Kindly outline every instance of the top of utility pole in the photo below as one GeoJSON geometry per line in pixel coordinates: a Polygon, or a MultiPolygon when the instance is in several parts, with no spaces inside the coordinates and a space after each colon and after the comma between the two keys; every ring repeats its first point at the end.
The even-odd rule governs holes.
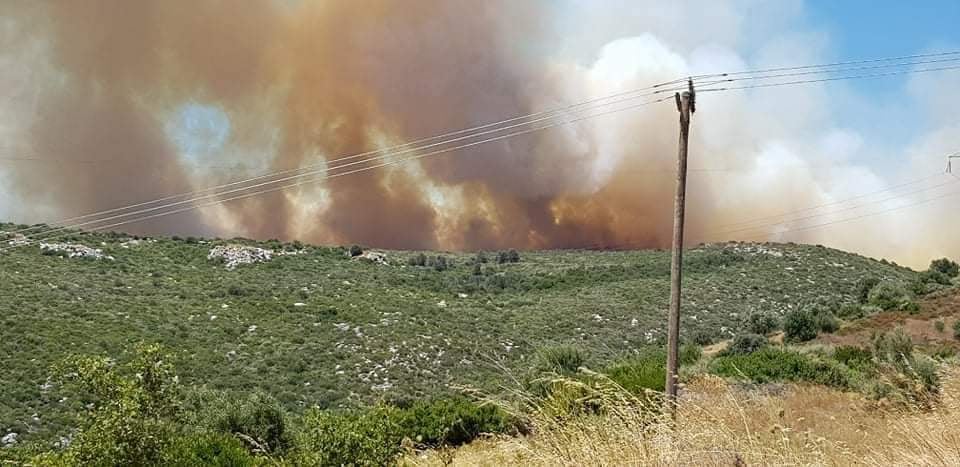
{"type": "Polygon", "coordinates": [[[952,168],[951,163],[952,165],[952,159],[956,158],[960,159],[960,154],[955,154],[947,156],[947,164],[946,173],[952,173],[952,168]]]}
{"type": "MultiPolygon", "coordinates": [[[[696,107],[695,91],[693,83],[692,78],[688,78],[688,90],[683,92],[683,97],[687,98],[689,102],[690,109],[690,113],[695,113],[696,107]]],[[[675,98],[678,112],[682,112],[681,101],[681,93],[675,93],[675,98]]]]}

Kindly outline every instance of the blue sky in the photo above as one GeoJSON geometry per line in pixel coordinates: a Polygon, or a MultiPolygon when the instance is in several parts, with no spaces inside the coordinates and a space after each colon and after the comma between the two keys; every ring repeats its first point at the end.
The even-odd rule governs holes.
{"type": "Polygon", "coordinates": [[[835,0],[808,0],[806,4],[806,15],[811,25],[829,32],[832,47],[838,56],[851,57],[888,56],[912,54],[928,48],[945,48],[957,45],[958,29],[960,22],[960,1],[938,0],[897,1],[835,0]]]}

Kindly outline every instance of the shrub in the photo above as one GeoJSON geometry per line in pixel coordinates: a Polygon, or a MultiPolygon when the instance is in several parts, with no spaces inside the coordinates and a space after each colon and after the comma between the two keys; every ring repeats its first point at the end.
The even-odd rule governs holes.
{"type": "Polygon", "coordinates": [[[286,419],[283,411],[279,403],[267,395],[256,393],[243,400],[229,401],[212,422],[212,428],[224,434],[241,435],[252,440],[250,448],[254,451],[264,451],[268,453],[282,453],[289,445],[286,419]]]}
{"type": "Polygon", "coordinates": [[[436,255],[438,256],[428,258],[427,265],[433,267],[436,271],[441,272],[447,270],[452,265],[452,261],[449,261],[447,257],[440,255],[436,255]]]}
{"type": "Polygon", "coordinates": [[[863,371],[874,367],[873,357],[873,353],[868,349],[858,346],[844,345],[836,348],[833,354],[834,359],[852,369],[863,371]]]}
{"type": "Polygon", "coordinates": [[[934,326],[937,331],[941,333],[944,332],[945,328],[945,324],[943,320],[938,320],[934,322],[934,326]]]}
{"type": "Polygon", "coordinates": [[[765,335],[775,331],[780,327],[780,320],[775,314],[768,312],[763,312],[759,311],[750,314],[747,319],[746,328],[750,333],[754,334],[765,335]]]}
{"type": "Polygon", "coordinates": [[[482,251],[478,251],[474,259],[474,263],[477,264],[485,264],[489,262],[489,260],[485,252],[482,251]]]}
{"type": "Polygon", "coordinates": [[[52,455],[59,460],[46,459],[58,465],[159,465],[164,463],[164,456],[172,441],[174,432],[170,421],[177,412],[179,405],[177,380],[174,376],[169,356],[159,345],[137,347],[134,357],[126,363],[118,364],[105,357],[73,357],[58,366],[58,373],[62,374],[61,383],[80,392],[81,396],[93,399],[95,405],[85,418],[85,422],[65,451],[52,455]]]}
{"type": "Polygon", "coordinates": [[[959,320],[954,323],[953,328],[953,333],[954,337],[956,340],[960,340],[960,320],[959,320]]]}
{"type": "Polygon", "coordinates": [[[951,276],[938,269],[934,269],[931,265],[931,269],[924,271],[919,274],[919,281],[923,283],[943,285],[951,285],[951,276]]]}
{"type": "Polygon", "coordinates": [[[587,359],[586,354],[583,350],[577,347],[566,345],[541,348],[537,355],[538,363],[538,369],[544,371],[550,371],[562,374],[572,374],[577,372],[580,367],[584,365],[587,359]]]}
{"type": "Polygon", "coordinates": [[[408,265],[413,266],[418,266],[422,267],[427,265],[427,258],[424,253],[420,253],[413,256],[408,259],[408,265]]]}
{"type": "Polygon", "coordinates": [[[865,314],[865,310],[861,305],[855,304],[845,304],[838,308],[836,313],[838,317],[844,319],[849,320],[862,318],[865,314]]]}
{"type": "Polygon", "coordinates": [[[871,392],[874,397],[895,398],[909,405],[930,408],[940,392],[940,378],[936,362],[927,356],[915,353],[911,338],[900,328],[892,333],[875,335],[872,340],[874,357],[879,365],[880,380],[873,385],[871,392]]]}
{"type": "Polygon", "coordinates": [[[742,334],[735,337],[729,347],[724,352],[724,354],[749,354],[757,351],[767,346],[769,343],[767,339],[764,335],[756,334],[742,334]]]}
{"type": "Polygon", "coordinates": [[[315,409],[310,410],[303,416],[302,425],[296,436],[296,465],[341,465],[378,466],[391,464],[401,450],[402,428],[398,422],[397,408],[378,406],[370,409],[337,413],[315,409]]]}
{"type": "Polygon", "coordinates": [[[352,245],[349,249],[349,254],[352,258],[353,257],[359,256],[363,254],[363,248],[358,245],[352,245]]]}
{"type": "Polygon", "coordinates": [[[741,378],[745,377],[756,383],[763,383],[781,381],[810,382],[838,388],[848,388],[852,386],[853,375],[849,370],[828,361],[819,361],[794,351],[768,347],[749,354],[736,354],[717,356],[710,364],[709,368],[712,373],[726,377],[741,378]]]}
{"type": "Polygon", "coordinates": [[[520,261],[520,256],[517,250],[511,249],[507,251],[502,251],[498,253],[497,260],[498,264],[512,263],[516,263],[520,261]]]}
{"type": "Polygon", "coordinates": [[[665,363],[662,359],[648,358],[632,358],[615,363],[603,371],[608,377],[626,390],[637,395],[645,394],[646,390],[661,392],[665,389],[665,382],[666,376],[665,363]]]}
{"type": "Polygon", "coordinates": [[[868,298],[868,303],[886,311],[909,308],[910,301],[906,291],[899,285],[889,282],[882,282],[869,291],[868,298]]]}
{"type": "Polygon", "coordinates": [[[840,324],[836,317],[830,312],[824,309],[814,310],[812,314],[818,331],[825,333],[831,333],[836,332],[839,328],[840,324]]]}
{"type": "Polygon", "coordinates": [[[868,304],[869,294],[873,288],[877,286],[880,282],[879,278],[870,277],[861,279],[856,283],[855,290],[855,294],[859,304],[868,304]]]}
{"type": "Polygon", "coordinates": [[[691,337],[691,341],[695,344],[699,346],[706,346],[711,345],[716,342],[716,334],[714,331],[706,329],[698,329],[693,333],[691,337]]]}
{"type": "Polygon", "coordinates": [[[679,352],[680,365],[690,365],[699,361],[702,356],[702,350],[699,345],[689,344],[685,344],[680,347],[679,352]]]}
{"type": "Polygon", "coordinates": [[[941,258],[931,262],[929,270],[939,272],[950,278],[957,277],[960,273],[960,264],[947,258],[941,258]]]}
{"type": "Polygon", "coordinates": [[[795,342],[804,342],[814,339],[817,335],[818,323],[810,311],[803,309],[799,309],[788,312],[784,317],[784,333],[786,341],[795,342]]]}
{"type": "Polygon", "coordinates": [[[257,459],[250,454],[239,440],[231,436],[214,433],[206,433],[197,435],[182,437],[176,440],[166,451],[164,457],[169,465],[188,467],[216,466],[245,467],[259,465],[257,459]]]}
{"type": "Polygon", "coordinates": [[[478,405],[468,400],[460,398],[454,398],[431,401],[419,401],[406,408],[391,412],[395,416],[403,435],[418,443],[433,447],[444,445],[456,446],[468,443],[485,433],[502,433],[511,429],[513,425],[505,414],[494,405],[478,405]]]}

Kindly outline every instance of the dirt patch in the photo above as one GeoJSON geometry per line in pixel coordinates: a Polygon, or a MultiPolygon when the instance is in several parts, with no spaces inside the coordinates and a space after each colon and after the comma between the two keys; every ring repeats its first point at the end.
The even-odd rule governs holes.
{"type": "Polygon", "coordinates": [[[960,289],[951,289],[936,293],[924,298],[919,302],[920,311],[912,314],[905,312],[891,312],[881,313],[855,321],[843,327],[837,333],[818,336],[815,342],[837,345],[866,345],[875,333],[888,332],[901,328],[908,334],[916,345],[923,347],[952,347],[960,350],[960,343],[953,336],[953,326],[960,318],[960,289]],[[943,331],[937,330],[936,322],[943,321],[943,331]]]}

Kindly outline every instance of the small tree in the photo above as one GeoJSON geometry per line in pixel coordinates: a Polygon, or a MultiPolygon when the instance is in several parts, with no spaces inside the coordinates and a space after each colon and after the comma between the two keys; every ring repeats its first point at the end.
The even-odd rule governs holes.
{"type": "Polygon", "coordinates": [[[780,321],[777,316],[769,312],[758,311],[750,314],[747,318],[746,327],[750,333],[762,335],[768,334],[778,329],[780,325],[780,321]]]}
{"type": "Polygon", "coordinates": [[[928,270],[939,272],[950,278],[957,277],[960,273],[960,264],[947,258],[940,258],[932,261],[928,270]]]}
{"type": "Polygon", "coordinates": [[[870,277],[861,279],[857,283],[855,292],[857,299],[860,304],[867,304],[871,290],[878,285],[880,282],[879,278],[870,277]]]}
{"type": "Polygon", "coordinates": [[[352,245],[349,250],[350,257],[354,257],[359,256],[363,254],[363,248],[358,245],[352,245]]]}
{"type": "Polygon", "coordinates": [[[799,310],[794,310],[787,313],[784,318],[784,333],[787,341],[796,342],[804,342],[814,339],[817,335],[817,323],[812,313],[804,309],[799,310]]]}
{"type": "Polygon", "coordinates": [[[733,341],[726,350],[726,354],[749,354],[757,351],[767,346],[769,343],[765,336],[758,334],[742,334],[735,337],[733,341]]]}

